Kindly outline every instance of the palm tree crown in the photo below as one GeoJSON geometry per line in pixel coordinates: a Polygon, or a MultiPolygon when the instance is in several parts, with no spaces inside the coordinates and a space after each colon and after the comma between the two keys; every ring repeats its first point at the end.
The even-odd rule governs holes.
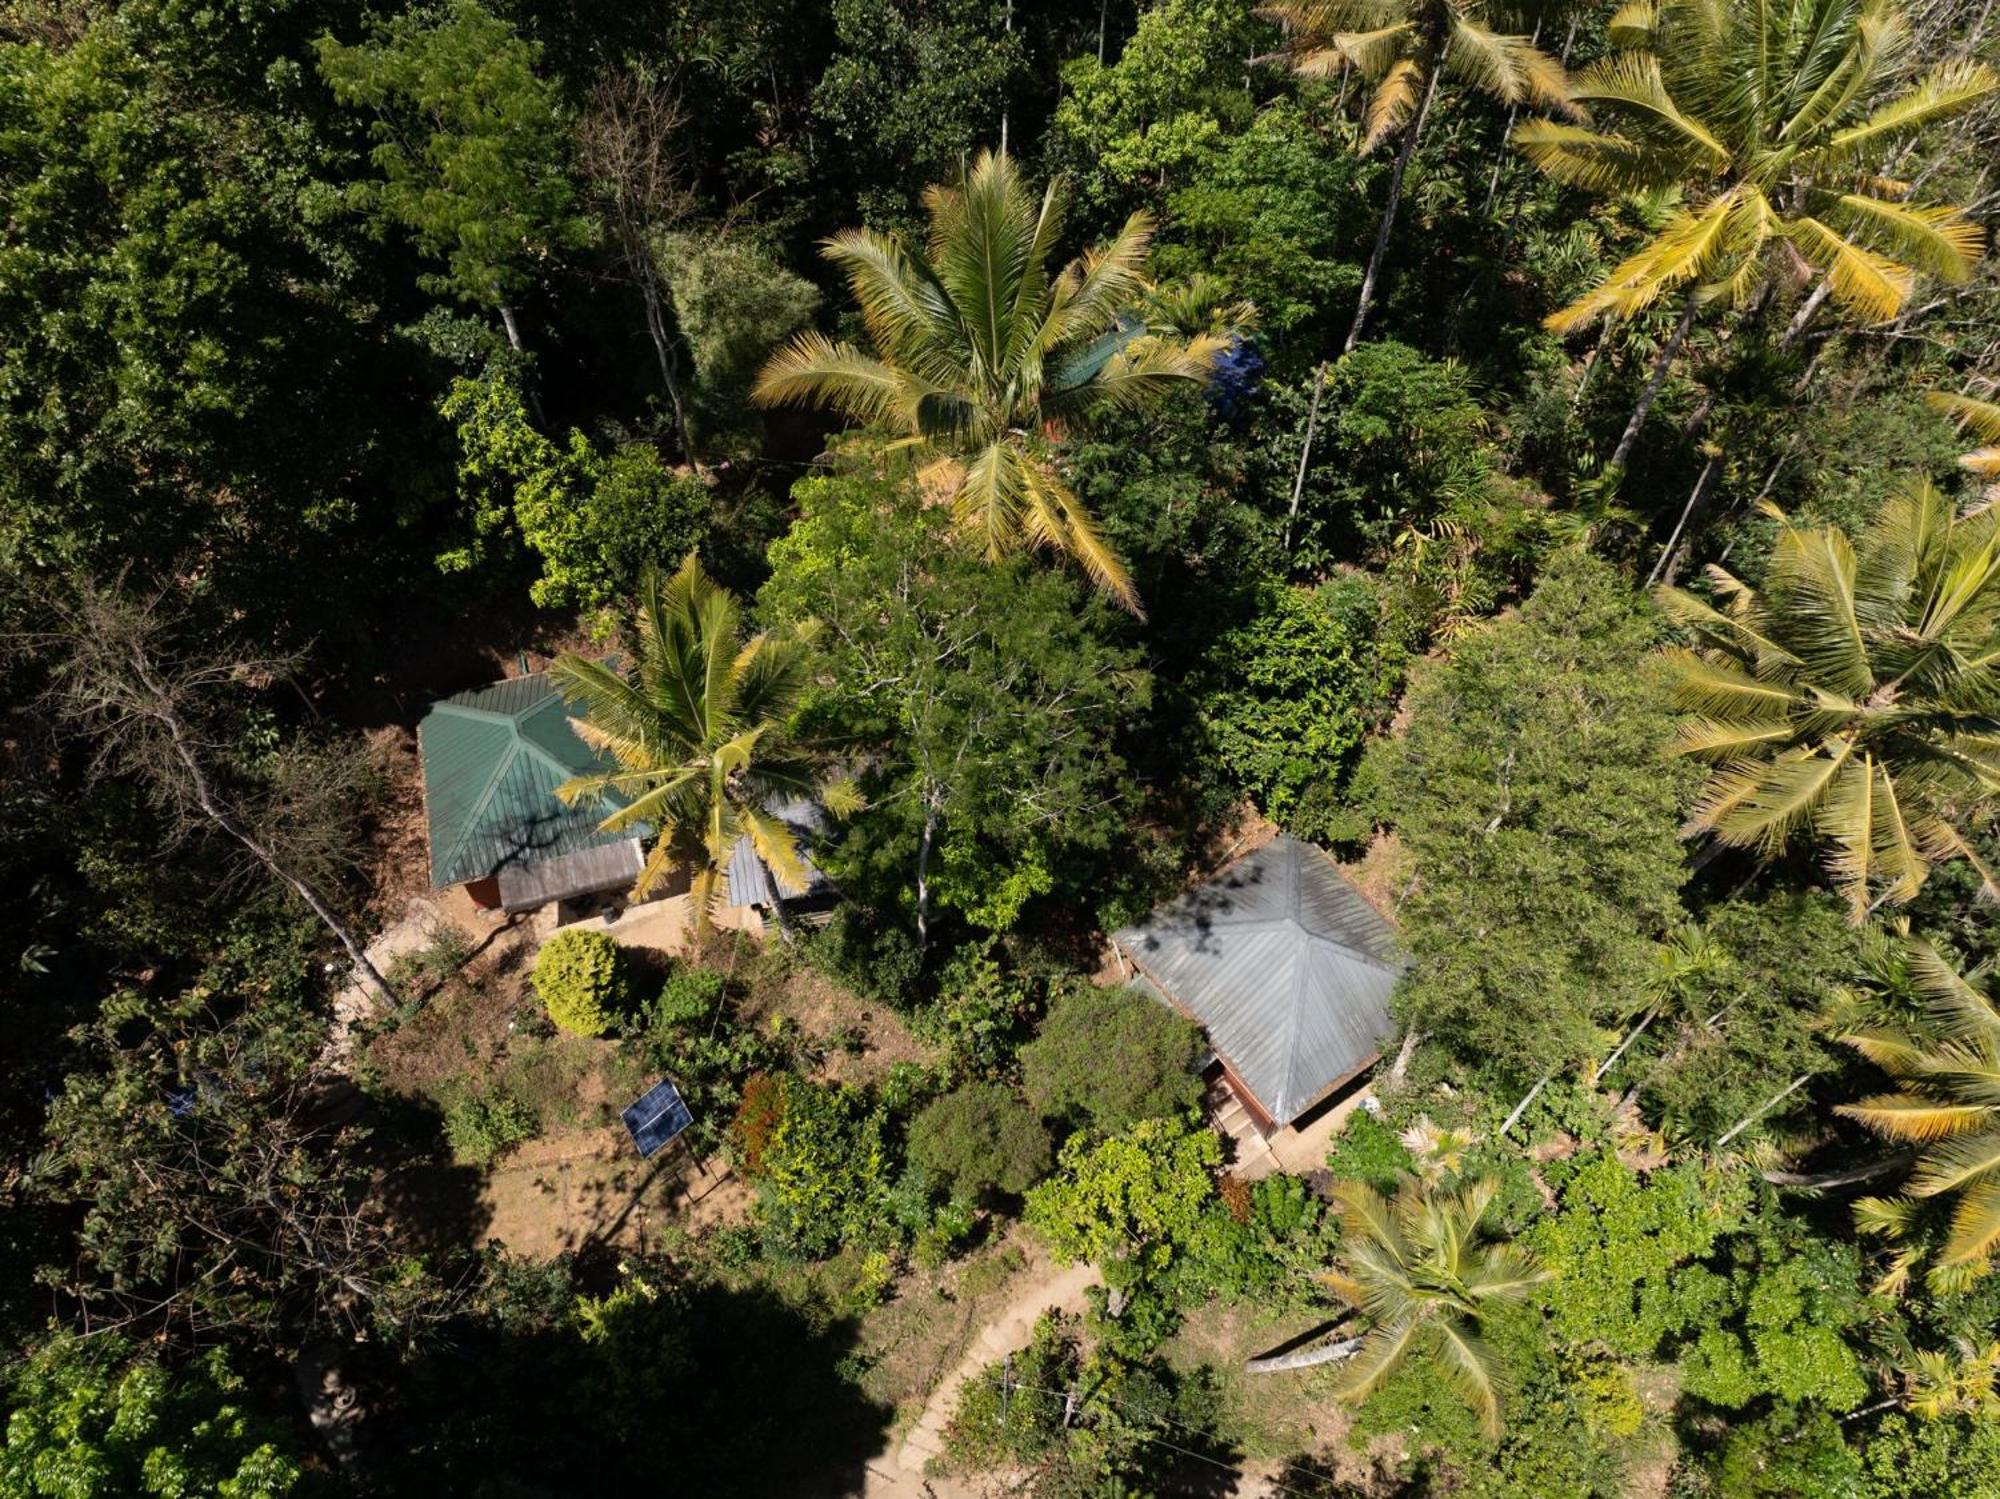
{"type": "Polygon", "coordinates": [[[1550,1277],[1524,1248],[1483,1237],[1480,1224],[1497,1191],[1497,1183],[1486,1178],[1455,1192],[1430,1189],[1408,1178],[1391,1198],[1360,1182],[1339,1182],[1333,1190],[1344,1232],[1342,1264],[1321,1277],[1342,1300],[1366,1316],[1370,1325],[1340,1387],[1341,1398],[1359,1402],[1414,1352],[1436,1358],[1475,1409],[1489,1436],[1500,1431],[1501,1372],[1476,1329],[1481,1317],[1495,1307],[1523,1299],[1532,1287],[1550,1277]]]}
{"type": "Polygon", "coordinates": [[[1902,1201],[1865,1200],[1856,1206],[1863,1224],[1898,1238],[1906,1231],[1915,1205],[1925,1199],[1954,1195],[1957,1200],[1941,1262],[1946,1269],[1983,1266],[2000,1244],[2000,1014],[1982,988],[1984,972],[1964,977],[1925,943],[1909,943],[1910,970],[1925,1001],[1930,1026],[1869,1029],[1843,1038],[1891,1076],[1898,1088],[1838,1109],[1880,1135],[1918,1147],[1916,1162],[1902,1201]]]}
{"type": "Polygon", "coordinates": [[[1614,269],[1601,285],[1547,319],[1562,332],[1605,314],[1630,316],[1670,289],[1689,286],[1702,300],[1739,303],[1775,269],[1802,262],[1828,276],[1832,298],[1866,319],[1891,317],[1903,306],[1917,272],[1963,280],[1980,252],[1982,232],[1956,208],[1912,203],[1910,184],[1877,175],[1889,151],[1928,125],[1969,107],[1995,89],[1993,71],[1965,60],[1942,63],[1916,82],[1897,87],[1909,27],[1893,0],[1639,0],[1622,8],[1612,22],[1615,51],[1575,79],[1573,96],[1593,114],[1588,127],[1540,120],[1521,127],[1515,141],[1538,167],[1561,181],[1603,194],[1679,192],[1682,204],[1648,245],[1614,269]]]}
{"type": "Polygon", "coordinates": [[[1767,505],[1781,525],[1761,592],[1716,566],[1707,569],[1721,608],[1673,587],[1657,591],[1664,609],[1697,636],[1696,649],[1669,648],[1678,703],[1690,711],[1674,750],[1718,762],[1686,828],[1775,856],[1796,831],[1809,827],[1831,843],[1830,870],[1858,922],[1876,905],[1911,900],[1936,860],[1963,856],[1977,868],[1989,899],[2000,893],[1962,831],[1963,821],[2000,782],[2000,511],[1959,517],[1948,499],[1925,481],[1889,501],[1856,548],[1838,528],[1799,529],[1767,505]]]}
{"type": "Polygon", "coordinates": [[[1984,445],[1961,456],[1960,466],[1987,482],[1989,497],[2000,495],[2000,403],[1957,394],[1931,392],[1926,398],[1934,408],[1955,421],[1961,430],[1984,445]]]}
{"type": "Polygon", "coordinates": [[[807,679],[808,643],[801,635],[741,637],[740,606],[734,595],[709,579],[692,553],[670,579],[650,567],[641,580],[633,667],[628,673],[572,652],[559,657],[550,670],[565,696],[585,709],[573,725],[583,741],[613,761],[613,768],[572,778],[556,792],[567,803],[598,798],[617,805],[599,825],[606,830],[651,828],[657,836],[633,892],[644,896],[674,867],[692,867],[696,910],[705,917],[718,891],[719,878],[738,839],[747,835],[784,893],[801,893],[808,878],[794,833],[770,806],[784,797],[815,796],[839,816],[855,809],[851,782],[823,779],[817,757],[787,737],[787,720],[807,679]]]}
{"type": "Polygon", "coordinates": [[[1505,104],[1535,103],[1563,111],[1570,107],[1567,79],[1561,64],[1538,49],[1527,37],[1504,32],[1489,24],[1496,8],[1479,0],[1274,0],[1258,12],[1279,24],[1286,35],[1290,65],[1302,76],[1326,78],[1352,68],[1373,84],[1360,149],[1367,153],[1411,119],[1439,73],[1505,104]]]}
{"type": "Polygon", "coordinates": [[[863,228],[827,240],[824,254],[844,271],[875,350],[872,356],[816,333],[801,335],[766,364],[753,394],[761,404],[818,403],[891,429],[932,458],[924,483],[953,504],[958,521],[992,559],[1026,547],[1046,547],[1074,556],[1094,580],[1136,613],[1138,601],[1126,570],[1056,466],[1054,441],[1104,407],[1148,407],[1180,381],[1205,381],[1230,338],[1206,332],[1183,340],[1149,327],[1141,314],[1151,221],[1135,213],[1113,240],[1056,270],[1050,265],[1063,225],[1067,194],[1061,179],[1050,181],[1037,202],[1007,155],[984,152],[957,187],[931,187],[925,196],[930,235],[921,249],[863,228]]]}

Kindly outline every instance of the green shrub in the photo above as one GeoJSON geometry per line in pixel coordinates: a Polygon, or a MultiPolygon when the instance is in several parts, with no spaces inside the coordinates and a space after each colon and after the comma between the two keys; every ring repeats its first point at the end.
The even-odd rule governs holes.
{"type": "Polygon", "coordinates": [[[1193,1067],[1203,1050],[1200,1029],[1161,1003],[1129,988],[1104,989],[1077,984],[1056,997],[1038,1038],[1020,1051],[1027,1097],[1046,1117],[1092,1126],[1099,1134],[1114,1134],[1141,1120],[1186,1112],[1199,1102],[1203,1086],[1193,1067]]]}
{"type": "Polygon", "coordinates": [[[617,944],[608,934],[591,931],[566,931],[558,933],[543,946],[532,976],[533,986],[553,1022],[563,1031],[587,1037],[601,1036],[609,1029],[625,992],[617,944]]]}
{"type": "Polygon", "coordinates": [[[1048,1170],[1052,1142],[1037,1115],[1008,1088],[994,1083],[970,1083],[931,1103],[912,1122],[909,1135],[910,1161],[958,1192],[973,1195],[996,1188],[1007,1193],[1021,1193],[1048,1170]]]}
{"type": "Polygon", "coordinates": [[[521,1101],[501,1093],[487,1099],[468,1095],[453,1102],[444,1113],[444,1131],[455,1160],[465,1165],[486,1165],[519,1144],[540,1134],[540,1124],[534,1111],[521,1101]]]}
{"type": "Polygon", "coordinates": [[[708,1026],[723,996],[725,984],[722,975],[711,970],[675,965],[652,1008],[655,1028],[671,1030],[686,1030],[708,1026]]]}

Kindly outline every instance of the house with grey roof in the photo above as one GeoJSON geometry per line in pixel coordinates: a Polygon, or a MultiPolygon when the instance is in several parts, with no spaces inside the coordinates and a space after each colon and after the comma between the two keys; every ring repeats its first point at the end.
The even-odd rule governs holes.
{"type": "Polygon", "coordinates": [[[1203,1026],[1226,1083],[1264,1136],[1292,1124],[1359,1078],[1377,1061],[1394,1032],[1387,1001],[1404,968],[1390,924],[1321,850],[1282,834],[1202,885],[1156,910],[1147,920],[1112,934],[1117,949],[1137,972],[1136,983],[1203,1026]]]}

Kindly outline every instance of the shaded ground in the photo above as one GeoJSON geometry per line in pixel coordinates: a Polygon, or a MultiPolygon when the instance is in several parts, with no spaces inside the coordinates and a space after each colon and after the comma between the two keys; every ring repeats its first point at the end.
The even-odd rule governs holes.
{"type": "Polygon", "coordinates": [[[1312,1331],[1325,1320],[1318,1314],[1272,1316],[1242,1305],[1215,1303],[1192,1311],[1160,1352],[1168,1362],[1185,1371],[1207,1364],[1215,1373],[1220,1401],[1220,1432],[1242,1452],[1244,1471],[1254,1477],[1236,1490],[1243,1495],[1273,1491],[1275,1482],[1301,1484],[1302,1476],[1288,1473],[1287,1462],[1328,1475],[1357,1496],[1399,1492],[1398,1481],[1390,1478],[1402,1453],[1394,1442],[1378,1438],[1361,1452],[1347,1445],[1352,1413],[1331,1395],[1336,1375],[1326,1367],[1255,1375],[1244,1373],[1243,1363],[1312,1331]]]}

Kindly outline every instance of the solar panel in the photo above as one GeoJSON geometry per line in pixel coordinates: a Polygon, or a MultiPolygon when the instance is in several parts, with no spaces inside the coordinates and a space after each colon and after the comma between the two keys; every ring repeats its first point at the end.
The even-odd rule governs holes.
{"type": "Polygon", "coordinates": [[[645,1093],[639,1100],[622,1112],[622,1118],[642,1158],[648,1158],[688,1127],[693,1120],[689,1108],[672,1080],[663,1080],[645,1093]]]}

